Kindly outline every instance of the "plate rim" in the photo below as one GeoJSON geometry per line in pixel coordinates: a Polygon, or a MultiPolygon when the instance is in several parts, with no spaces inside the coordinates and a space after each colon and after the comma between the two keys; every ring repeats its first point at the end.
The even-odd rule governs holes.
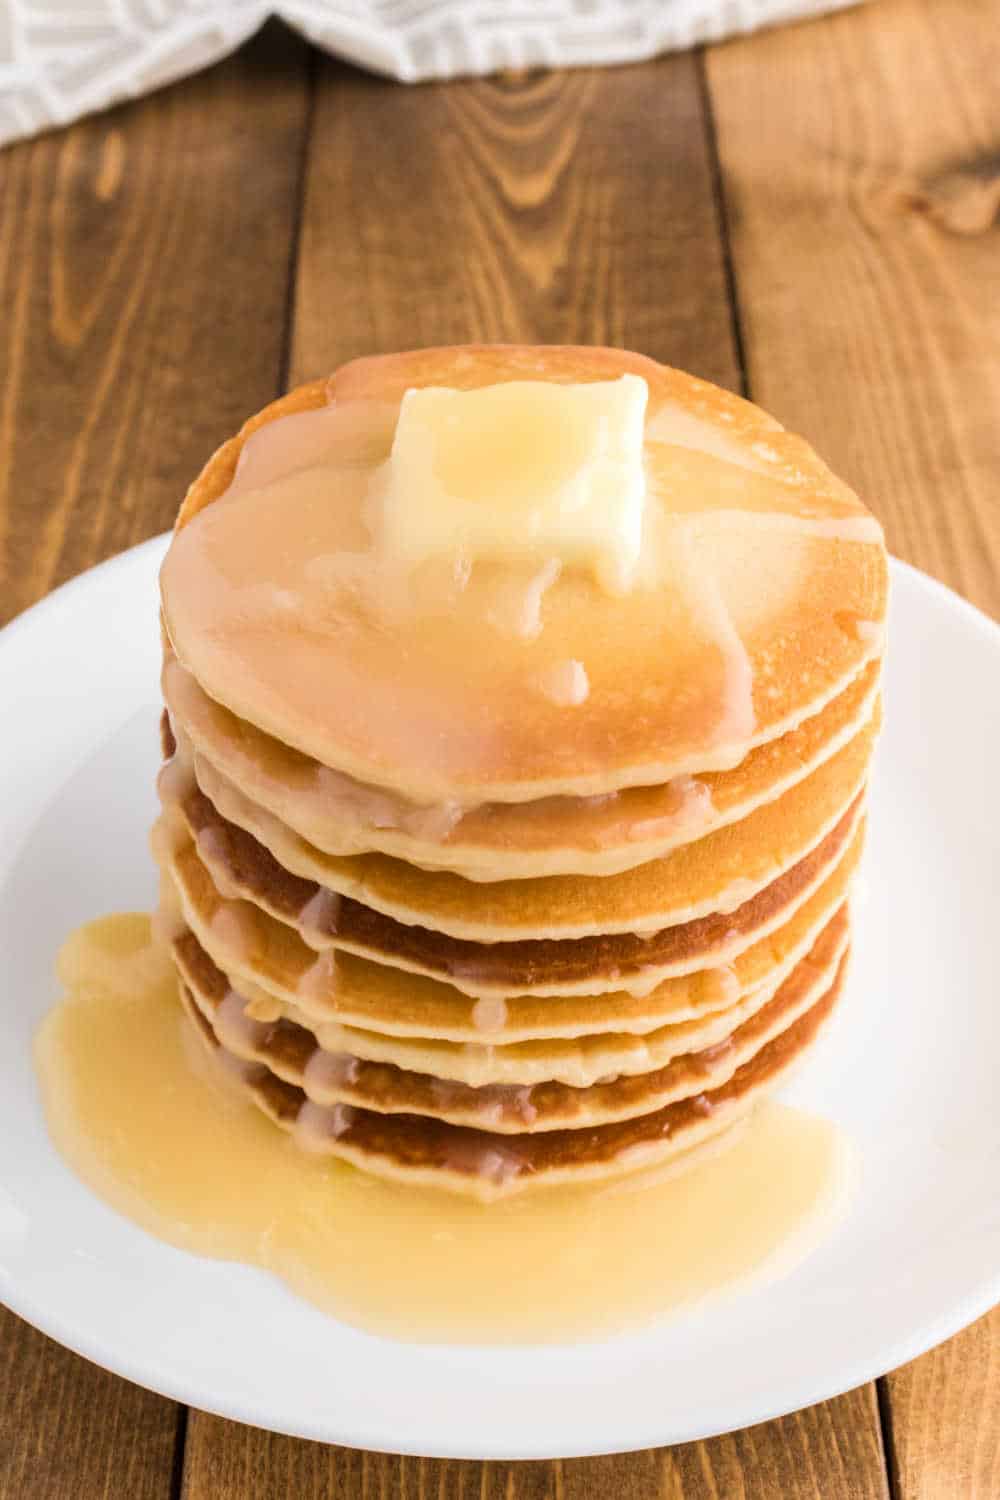
{"type": "MultiPolygon", "coordinates": [[[[0,1302],[45,1336],[105,1369],[163,1397],[224,1418],[284,1435],[382,1453],[442,1458],[514,1461],[593,1456],[639,1451],[685,1441],[701,1440],[774,1418],[835,1397],[879,1377],[944,1342],[1000,1303],[1000,1264],[995,1271],[938,1316],[925,1321],[908,1336],[900,1336],[882,1348],[878,1357],[869,1356],[841,1365],[834,1380],[785,1376],[783,1387],[795,1383],[795,1396],[776,1394],[763,1401],[744,1400],[737,1427],[710,1422],[693,1430],[670,1432],[668,1411],[655,1430],[630,1431],[613,1442],[575,1437],[572,1441],[502,1444],[422,1443],[417,1440],[389,1440],[384,1424],[368,1432],[353,1421],[350,1432],[338,1426],[336,1405],[324,1419],[306,1418],[294,1425],[268,1415],[262,1403],[204,1393],[195,1379],[157,1377],[153,1356],[146,1362],[116,1353],[105,1336],[50,1314],[44,1304],[21,1289],[0,1265],[0,1302]]],[[[67,607],[106,577],[138,567],[164,551],[171,534],[166,531],[82,571],[19,614],[0,631],[0,671],[9,651],[51,614],[67,607]]],[[[893,583],[903,576],[914,589],[934,597],[1000,652],[1000,624],[947,585],[898,558],[892,558],[893,583]]],[[[36,824],[34,818],[9,855],[9,867],[15,866],[36,824]]],[[[50,788],[50,798],[58,795],[62,783],[50,788]]]]}

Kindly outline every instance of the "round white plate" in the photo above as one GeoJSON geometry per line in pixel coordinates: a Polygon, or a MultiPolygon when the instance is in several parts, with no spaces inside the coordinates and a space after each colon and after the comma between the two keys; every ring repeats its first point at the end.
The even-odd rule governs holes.
{"type": "Polygon", "coordinates": [[[154,814],[158,665],[155,573],[165,545],[159,538],[81,577],[0,634],[0,967],[3,995],[0,1047],[0,1298],[41,1330],[113,1371],[179,1400],[263,1427],[352,1446],[428,1455],[501,1458],[580,1455],[661,1445],[737,1428],[831,1396],[902,1363],[955,1332],[1000,1299],[1000,1138],[996,883],[1000,862],[1000,809],[995,789],[1000,753],[1000,629],[947,590],[897,563],[885,730],[871,809],[871,834],[849,991],[832,1030],[788,1097],[841,1123],[858,1149],[862,1173],[846,1219],[812,1257],[782,1281],[688,1313],[638,1335],[564,1348],[510,1349],[397,1344],[330,1321],[261,1272],[172,1250],[118,1217],[75,1179],[48,1143],[31,1068],[32,1031],[56,995],[52,958],[69,929],[98,913],[152,904],[154,888],[145,835],[154,814]]]}

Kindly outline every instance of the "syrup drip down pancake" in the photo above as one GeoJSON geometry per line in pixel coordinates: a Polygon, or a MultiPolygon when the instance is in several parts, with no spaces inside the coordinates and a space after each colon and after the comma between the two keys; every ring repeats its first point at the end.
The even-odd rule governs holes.
{"type": "Polygon", "coordinates": [[[380,1176],[490,1199],[552,1184],[612,1178],[676,1157],[724,1132],[782,1084],[820,1035],[846,982],[850,890],[862,853],[866,788],[880,726],[888,563],[879,523],[806,445],[748,402],[640,356],[610,349],[467,346],[361,360],[268,406],[215,454],[185,498],[161,577],[164,718],[160,816],[151,841],[162,879],[157,928],[173,965],[186,1026],[245,1095],[305,1148],[380,1176]]]}

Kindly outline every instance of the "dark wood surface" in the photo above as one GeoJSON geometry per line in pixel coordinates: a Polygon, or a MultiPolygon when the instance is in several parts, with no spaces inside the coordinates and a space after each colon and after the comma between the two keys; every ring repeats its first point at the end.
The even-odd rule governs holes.
{"type": "Polygon", "coordinates": [[[407,91],[325,60],[318,65],[292,325],[291,383],[315,376],[358,354],[466,340],[611,343],[689,365],[707,378],[733,387],[740,383],[699,57],[677,54],[651,66],[429,85],[407,91]]]}
{"type": "Polygon", "coordinates": [[[0,524],[0,620],[5,620],[75,573],[170,526],[186,483],[249,411],[273,398],[282,383],[309,100],[308,51],[288,34],[272,29],[264,39],[207,73],[74,127],[0,152],[0,524]]]}
{"type": "Polygon", "coordinates": [[[1000,7],[982,0],[882,0],[813,25],[795,26],[744,45],[718,48],[707,61],[728,214],[729,238],[749,382],[755,399],[816,443],[832,466],[878,507],[893,551],[950,584],[994,616],[1000,614],[1000,492],[998,488],[1000,376],[1000,7]]]}
{"type": "Polygon", "coordinates": [[[331,1448],[280,1437],[192,1412],[185,1455],[185,1500],[285,1500],[286,1495],[328,1500],[738,1500],[890,1500],[873,1387],[868,1386],[794,1415],[710,1441],[602,1458],[523,1463],[477,1463],[403,1458],[331,1448]]]}
{"type": "MultiPolygon", "coordinates": [[[[188,479],[241,418],[281,390],[362,352],[474,338],[624,343],[749,393],[812,439],[885,517],[894,549],[1000,615],[1000,325],[1000,90],[1000,5],[973,0],[881,0],[854,12],[638,67],[400,88],[318,57],[273,25],[230,62],[148,99],[0,154],[0,618],[10,617],[71,574],[168,526],[188,479]]],[[[1000,1495],[1000,1313],[886,1379],[784,1419],[708,1442],[606,1459],[515,1465],[388,1458],[280,1438],[182,1408],[107,1375],[0,1312],[0,1497],[94,1496],[242,1500],[502,1500],[855,1500],[983,1500],[1000,1495]]]]}

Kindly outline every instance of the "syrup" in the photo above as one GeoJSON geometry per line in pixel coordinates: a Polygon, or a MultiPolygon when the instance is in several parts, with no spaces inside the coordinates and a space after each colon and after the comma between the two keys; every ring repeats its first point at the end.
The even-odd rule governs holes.
{"type": "Polygon", "coordinates": [[[486,1206],[434,1188],[390,1183],[311,1152],[309,1117],[300,1120],[295,1140],[280,1130],[243,1097],[240,1075],[211,1058],[178,1007],[173,969],[143,915],[125,914],[94,921],[68,938],[57,965],[66,993],[38,1030],[36,1064],[50,1132],[59,1151],[84,1181],[116,1211],[161,1239],[199,1255],[245,1262],[272,1273],[325,1312],[364,1329],[402,1339],[470,1343],[560,1342],[613,1334],[791,1269],[823,1238],[844,1202],[848,1155],[843,1137],[832,1124],[776,1104],[765,1104],[745,1126],[668,1169],[636,1173],[611,1184],[535,1190],[486,1206]]]}

